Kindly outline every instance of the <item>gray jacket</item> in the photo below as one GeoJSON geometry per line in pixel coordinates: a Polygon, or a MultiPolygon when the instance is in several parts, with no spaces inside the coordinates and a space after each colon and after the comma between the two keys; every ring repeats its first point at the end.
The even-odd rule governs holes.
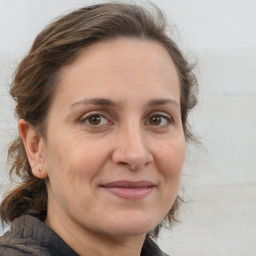
{"type": "MultiPolygon", "coordinates": [[[[72,249],[51,229],[38,219],[34,217],[27,215],[23,215],[13,221],[11,225],[11,230],[4,234],[0,239],[0,255],[3,256],[69,256],[78,256],[78,254],[72,249]]],[[[144,243],[141,254],[141,256],[166,256],[153,241],[149,238],[147,238],[144,243]]]]}

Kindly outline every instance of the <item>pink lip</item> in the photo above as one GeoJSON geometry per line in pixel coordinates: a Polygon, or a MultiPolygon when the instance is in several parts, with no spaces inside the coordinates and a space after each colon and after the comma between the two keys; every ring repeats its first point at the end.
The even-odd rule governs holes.
{"type": "Polygon", "coordinates": [[[122,180],[123,181],[117,181],[108,183],[101,186],[102,187],[111,193],[115,195],[124,199],[136,200],[137,199],[142,199],[146,197],[155,189],[156,185],[151,182],[147,181],[139,181],[135,182],[122,180]]]}

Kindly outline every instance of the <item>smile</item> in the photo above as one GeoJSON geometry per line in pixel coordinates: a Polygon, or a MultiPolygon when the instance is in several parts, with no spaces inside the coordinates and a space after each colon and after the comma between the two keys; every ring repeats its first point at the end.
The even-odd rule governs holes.
{"type": "Polygon", "coordinates": [[[151,193],[156,187],[156,185],[151,182],[147,181],[139,181],[135,182],[129,181],[114,181],[116,182],[112,182],[102,185],[101,187],[105,189],[109,192],[119,197],[124,199],[135,200],[142,199],[146,197],[151,194],[151,193]]]}

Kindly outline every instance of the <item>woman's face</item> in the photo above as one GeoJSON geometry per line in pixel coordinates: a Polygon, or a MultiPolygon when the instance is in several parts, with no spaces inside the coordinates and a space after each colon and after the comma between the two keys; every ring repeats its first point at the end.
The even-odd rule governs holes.
{"type": "MultiPolygon", "coordinates": [[[[154,228],[167,214],[176,198],[179,185],[181,172],[185,156],[185,142],[180,113],[180,100],[179,79],[173,63],[166,50],[159,44],[154,42],[131,39],[118,39],[95,44],[83,51],[74,62],[61,69],[58,89],[49,111],[47,122],[47,140],[43,142],[42,150],[44,158],[44,168],[47,172],[48,177],[47,184],[49,199],[47,221],[58,220],[63,223],[70,231],[78,229],[98,234],[119,235],[134,235],[145,234],[154,228]]],[[[55,227],[60,230],[65,227],[55,227]]]]}

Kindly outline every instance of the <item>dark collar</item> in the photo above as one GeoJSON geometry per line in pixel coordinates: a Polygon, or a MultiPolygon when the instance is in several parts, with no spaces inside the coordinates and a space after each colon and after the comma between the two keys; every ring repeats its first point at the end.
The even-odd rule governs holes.
{"type": "Polygon", "coordinates": [[[70,256],[78,256],[78,254],[65,243],[56,233],[37,218],[29,215],[22,215],[13,221],[11,227],[11,234],[15,237],[19,237],[25,239],[34,240],[39,246],[47,248],[49,252],[53,252],[53,255],[70,256]]]}
{"type": "MultiPolygon", "coordinates": [[[[51,254],[61,256],[80,256],[70,247],[50,228],[42,222],[37,218],[29,215],[23,215],[13,220],[11,227],[11,233],[13,237],[19,237],[17,238],[33,241],[39,246],[46,248],[51,254]]],[[[162,256],[166,255],[160,249],[153,240],[148,237],[145,240],[141,253],[141,256],[162,256]]]]}

